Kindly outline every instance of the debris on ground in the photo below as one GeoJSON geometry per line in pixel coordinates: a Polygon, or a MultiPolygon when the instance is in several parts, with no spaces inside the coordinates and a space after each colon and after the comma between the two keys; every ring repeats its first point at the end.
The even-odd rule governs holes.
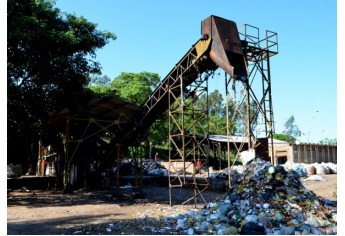
{"type": "Polygon", "coordinates": [[[327,181],[325,179],[320,176],[316,175],[312,176],[311,176],[302,180],[303,182],[308,181],[327,181]]]}
{"type": "Polygon", "coordinates": [[[149,234],[241,234],[245,235],[256,234],[290,235],[297,234],[317,234],[332,235],[337,234],[337,207],[330,201],[318,197],[311,191],[305,188],[300,180],[300,174],[293,170],[287,170],[282,166],[274,166],[269,162],[256,158],[241,169],[241,174],[232,174],[232,185],[229,191],[219,200],[206,204],[201,210],[195,209],[189,209],[185,206],[171,207],[163,207],[159,204],[148,211],[139,213],[137,219],[120,222],[112,222],[99,225],[72,228],[68,229],[68,234],[124,234],[136,230],[143,230],[149,234]]]}
{"type": "Polygon", "coordinates": [[[143,174],[154,175],[164,175],[168,176],[168,174],[167,170],[164,166],[159,163],[158,163],[151,159],[143,159],[142,162],[142,170],[143,174]]]}
{"type": "Polygon", "coordinates": [[[12,164],[7,165],[7,178],[9,178],[20,177],[22,174],[22,168],[21,164],[17,164],[15,165],[11,163],[12,164]]]}

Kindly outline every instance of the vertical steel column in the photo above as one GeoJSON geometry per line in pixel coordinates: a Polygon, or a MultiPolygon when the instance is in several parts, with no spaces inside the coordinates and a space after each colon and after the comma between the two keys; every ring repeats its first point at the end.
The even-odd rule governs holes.
{"type": "Polygon", "coordinates": [[[254,148],[254,145],[251,145],[252,140],[255,145],[257,138],[268,138],[270,145],[271,161],[274,166],[275,164],[273,139],[274,127],[274,123],[272,99],[271,84],[270,57],[278,54],[278,44],[277,33],[266,30],[266,34],[264,38],[260,40],[259,28],[245,24],[244,29],[244,34],[241,34],[244,54],[246,59],[246,63],[248,67],[249,75],[246,85],[247,98],[247,111],[246,118],[248,131],[247,135],[248,139],[249,148],[254,148]],[[259,79],[261,79],[261,85],[258,83],[259,79]],[[261,86],[261,91],[256,89],[261,86]],[[261,129],[261,125],[264,125],[263,129],[261,129]],[[263,133],[263,136],[259,137],[261,133],[263,133]],[[252,111],[249,107],[253,107],[252,111]],[[256,128],[256,132],[252,131],[256,128]]]}
{"type": "Polygon", "coordinates": [[[168,106],[169,114],[169,166],[168,170],[169,174],[169,193],[170,205],[172,205],[172,188],[177,187],[184,187],[186,182],[186,169],[185,138],[184,115],[184,101],[183,97],[184,93],[183,79],[183,75],[179,74],[176,80],[175,86],[170,86],[170,82],[168,91],[169,95],[169,108],[168,106]],[[174,92],[176,90],[180,90],[179,92],[181,100],[178,105],[176,99],[174,92]],[[182,173],[179,173],[181,166],[182,163],[182,173]],[[173,177],[170,172],[176,173],[173,177]],[[171,103],[171,101],[176,101],[175,103],[171,103]],[[178,183],[174,182],[178,181],[178,183]]]}
{"type": "Polygon", "coordinates": [[[116,179],[116,192],[119,193],[120,185],[120,167],[121,163],[120,154],[120,149],[121,145],[120,144],[116,144],[117,151],[116,164],[117,167],[116,172],[117,170],[116,179]]]}
{"type": "Polygon", "coordinates": [[[248,149],[253,149],[254,147],[252,141],[252,135],[253,133],[251,129],[252,125],[251,119],[251,115],[250,106],[251,108],[250,99],[250,87],[249,80],[246,80],[245,84],[246,94],[245,99],[246,97],[246,131],[248,143],[248,149]]]}
{"type": "MultiPolygon", "coordinates": [[[[267,69],[267,81],[268,101],[268,110],[269,116],[268,114],[269,119],[266,123],[266,128],[268,124],[268,128],[267,135],[269,139],[270,139],[272,151],[274,150],[273,140],[274,126],[273,106],[272,101],[271,81],[270,62],[270,50],[271,48],[276,46],[276,51],[274,51],[274,53],[278,53],[278,49],[277,34],[273,32],[266,30],[266,39],[265,37],[266,43],[266,49],[267,69]],[[271,40],[272,37],[275,37],[275,40],[271,40]]],[[[271,158],[272,165],[275,165],[274,161],[275,160],[271,158]]]]}
{"type": "MultiPolygon", "coordinates": [[[[228,84],[229,84],[227,80],[227,75],[225,72],[225,86],[226,92],[225,90],[226,96],[226,125],[227,143],[227,152],[228,170],[228,188],[232,187],[231,186],[231,171],[230,154],[230,133],[230,128],[229,111],[229,101],[230,97],[229,93],[228,84]]],[[[231,81],[231,76],[230,79],[231,81]]]]}
{"type": "Polygon", "coordinates": [[[207,76],[206,75],[203,79],[201,75],[190,85],[184,86],[183,76],[179,76],[179,84],[178,88],[176,87],[169,86],[169,105],[172,98],[175,102],[169,106],[169,190],[169,201],[172,206],[172,188],[177,187],[185,187],[189,189],[185,197],[186,197],[190,189],[193,191],[193,197],[190,197],[181,204],[184,204],[194,199],[195,208],[197,204],[197,197],[199,196],[206,202],[201,193],[208,187],[208,180],[204,183],[199,183],[196,176],[196,170],[195,165],[197,161],[197,157],[203,156],[207,157],[204,163],[208,163],[208,154],[205,150],[205,142],[208,146],[208,102],[207,100],[207,106],[200,110],[196,109],[196,104],[198,97],[205,93],[208,101],[207,76]],[[181,95],[179,100],[175,98],[173,93],[174,89],[180,89],[181,95]],[[192,168],[192,173],[187,176],[187,168],[192,168]],[[202,132],[203,136],[198,135],[197,132],[202,132]],[[203,86],[206,80],[206,87],[203,86]],[[173,176],[170,172],[176,173],[173,176]]]}

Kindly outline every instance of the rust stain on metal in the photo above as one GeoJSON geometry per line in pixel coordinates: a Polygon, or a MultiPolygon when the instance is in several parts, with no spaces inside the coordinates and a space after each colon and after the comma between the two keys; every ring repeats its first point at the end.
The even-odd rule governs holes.
{"type": "Polygon", "coordinates": [[[236,79],[247,78],[247,72],[240,39],[236,24],[235,22],[228,20],[215,16],[211,16],[202,21],[202,27],[201,32],[204,37],[206,36],[212,39],[211,49],[209,54],[212,60],[221,68],[236,79]]]}

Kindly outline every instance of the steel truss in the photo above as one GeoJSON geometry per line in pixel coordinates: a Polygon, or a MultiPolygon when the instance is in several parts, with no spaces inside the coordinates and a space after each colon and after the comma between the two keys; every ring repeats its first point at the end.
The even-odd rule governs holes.
{"type": "Polygon", "coordinates": [[[65,120],[65,131],[62,137],[64,148],[64,170],[63,183],[66,184],[71,182],[71,164],[76,158],[81,145],[87,140],[106,133],[113,136],[117,129],[121,129],[122,127],[127,121],[131,115],[133,109],[132,105],[128,105],[128,108],[124,107],[128,104],[126,102],[117,104],[108,104],[106,100],[103,104],[101,100],[92,101],[90,107],[92,113],[107,115],[112,114],[117,119],[101,118],[95,117],[91,114],[79,115],[73,115],[69,113],[61,117],[65,120]]]}
{"type": "Polygon", "coordinates": [[[86,118],[77,118],[69,117],[66,121],[66,128],[65,133],[63,136],[63,141],[65,150],[64,165],[64,175],[63,180],[64,184],[70,183],[70,178],[71,164],[75,158],[78,152],[80,145],[86,140],[96,136],[105,132],[112,133],[111,128],[115,126],[120,126],[120,120],[111,121],[107,120],[96,119],[92,117],[86,118]],[[86,125],[80,129],[78,133],[71,133],[71,121],[76,123],[81,122],[86,122],[86,125]],[[92,127],[92,130],[89,129],[92,127]]]}
{"type": "MultiPolygon", "coordinates": [[[[248,72],[248,78],[244,79],[225,73],[225,85],[227,117],[227,134],[228,138],[227,147],[228,169],[238,160],[242,151],[255,149],[256,153],[264,159],[268,159],[268,140],[273,144],[274,125],[271,86],[270,57],[278,54],[278,42],[277,33],[267,30],[264,39],[259,38],[259,29],[249,25],[244,25],[244,33],[240,33],[243,52],[248,72]],[[230,145],[231,135],[242,136],[242,142],[230,145]],[[234,123],[238,129],[235,133],[231,128],[234,123]],[[230,156],[234,156],[234,160],[230,161],[230,156]]],[[[171,81],[168,86],[169,98],[169,189],[170,205],[172,205],[172,189],[176,187],[185,187],[194,190],[193,197],[188,198],[184,203],[193,200],[196,207],[198,196],[206,203],[205,199],[202,195],[210,183],[207,177],[203,183],[198,183],[196,176],[195,164],[200,155],[206,156],[204,164],[208,162],[208,151],[209,147],[208,132],[208,104],[203,111],[196,110],[195,102],[202,92],[208,93],[207,77],[214,72],[215,68],[206,72],[204,78],[199,74],[197,79],[193,82],[193,86],[189,86],[191,77],[184,76],[184,72],[195,65],[193,60],[187,60],[191,63],[178,64],[176,68],[181,68],[178,73],[174,73],[174,77],[170,77],[171,81]],[[187,173],[187,169],[192,166],[193,173],[187,173]],[[202,138],[196,139],[197,133],[202,134],[202,138]],[[204,127],[201,133],[197,127],[204,127]],[[177,95],[183,94],[179,100],[177,95]],[[188,82],[188,87],[183,84],[188,82]],[[206,81],[206,87],[202,86],[206,81]]],[[[228,188],[231,186],[231,175],[229,174],[228,188]]],[[[273,165],[274,158],[270,157],[273,165]]],[[[190,54],[185,54],[190,58],[190,54]]]]}
{"type": "MultiPolygon", "coordinates": [[[[245,24],[244,26],[243,33],[240,33],[243,50],[248,70],[248,76],[247,80],[241,80],[225,74],[225,83],[227,112],[227,133],[228,137],[234,134],[229,125],[236,123],[238,127],[242,127],[235,135],[245,137],[242,144],[232,152],[235,156],[235,162],[242,151],[244,151],[244,146],[248,143],[247,150],[255,150],[256,155],[269,160],[268,151],[268,142],[273,143],[274,124],[271,85],[270,58],[278,53],[278,38],[277,33],[266,30],[266,34],[264,38],[260,39],[259,28],[245,24]]],[[[230,142],[228,142],[228,166],[231,167],[230,158],[230,142]]],[[[271,162],[275,165],[274,157],[271,155],[271,162]]],[[[229,174],[229,187],[231,183],[231,177],[229,174]]]]}
{"type": "Polygon", "coordinates": [[[176,87],[171,87],[170,91],[177,89],[181,89],[182,96],[178,100],[175,96],[173,92],[169,93],[169,99],[177,100],[169,106],[169,189],[170,205],[172,205],[172,188],[187,188],[193,192],[193,196],[187,197],[189,190],[186,195],[183,204],[193,200],[196,208],[198,196],[206,203],[203,193],[208,187],[209,183],[209,176],[207,168],[207,176],[197,178],[196,164],[198,159],[202,159],[202,168],[208,166],[209,147],[208,132],[209,134],[208,113],[208,90],[207,79],[214,71],[209,71],[201,75],[190,85],[186,87],[184,85],[184,79],[183,75],[179,75],[179,82],[176,87]],[[207,102],[206,106],[201,108],[196,106],[196,103],[203,94],[207,102]],[[191,173],[186,170],[192,169],[191,173]]]}

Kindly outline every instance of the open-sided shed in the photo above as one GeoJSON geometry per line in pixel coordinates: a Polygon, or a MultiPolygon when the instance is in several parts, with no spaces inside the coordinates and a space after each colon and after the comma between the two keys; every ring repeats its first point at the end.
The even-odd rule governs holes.
{"type": "MultiPolygon", "coordinates": [[[[121,131],[131,118],[138,111],[138,107],[128,102],[122,100],[116,97],[107,97],[103,98],[95,98],[90,100],[85,106],[81,107],[76,111],[72,111],[67,108],[55,113],[50,113],[50,124],[58,129],[60,133],[60,137],[63,144],[63,149],[59,152],[62,157],[62,162],[63,166],[60,172],[63,172],[63,183],[75,183],[79,181],[77,177],[82,175],[80,166],[85,164],[85,159],[89,159],[89,162],[96,158],[94,154],[89,150],[103,149],[101,150],[108,155],[103,157],[104,161],[108,163],[115,162],[116,156],[109,153],[109,141],[117,135],[121,135],[121,131]]],[[[43,159],[45,156],[50,154],[45,149],[40,147],[39,159],[43,159]]]]}

